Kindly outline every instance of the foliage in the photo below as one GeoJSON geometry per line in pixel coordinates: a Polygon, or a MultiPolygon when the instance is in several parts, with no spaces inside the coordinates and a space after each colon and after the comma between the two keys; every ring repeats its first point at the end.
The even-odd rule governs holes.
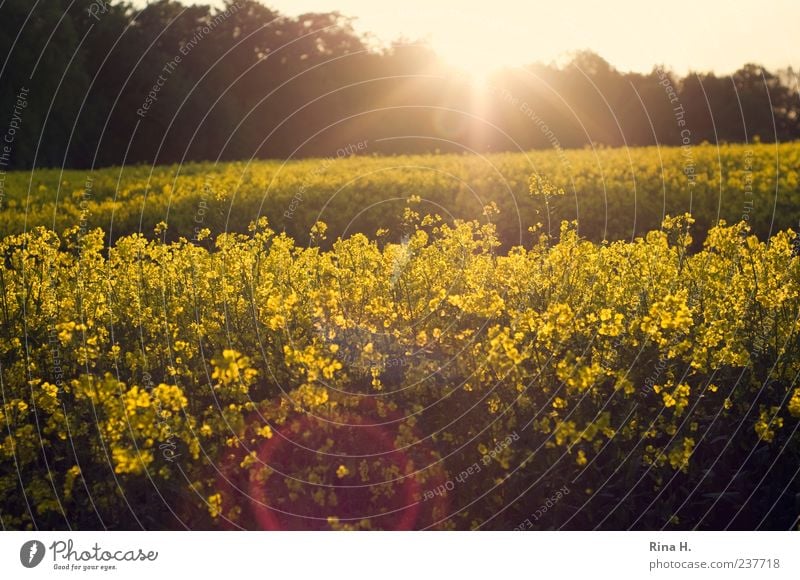
{"type": "Polygon", "coordinates": [[[561,220],[578,220],[580,235],[594,241],[632,239],[659,227],[665,216],[693,212],[695,249],[699,249],[707,231],[721,219],[733,224],[745,219],[762,240],[789,226],[797,230],[800,219],[800,144],[701,146],[692,148],[692,179],[687,178],[685,150],[678,148],[607,149],[496,154],[487,157],[454,155],[377,157],[366,155],[287,162],[210,163],[151,168],[137,165],[86,172],[38,170],[32,174],[12,172],[5,177],[5,201],[0,216],[0,232],[19,233],[38,224],[60,231],[74,225],[104,228],[111,241],[134,232],[149,235],[160,222],[167,223],[166,240],[195,239],[201,230],[246,233],[249,222],[264,215],[277,231],[285,231],[303,246],[308,243],[310,229],[319,219],[327,223],[329,241],[358,232],[373,237],[380,228],[388,231],[389,239],[398,243],[406,234],[405,213],[410,200],[416,213],[439,213],[448,218],[473,219],[493,202],[500,213],[495,220],[499,237],[505,248],[534,242],[526,227],[541,221],[545,232],[556,236],[561,220]],[[529,175],[536,172],[536,195],[530,195],[529,175]]]}
{"type": "Polygon", "coordinates": [[[800,139],[800,103],[796,95],[797,73],[791,69],[773,72],[749,63],[732,74],[691,73],[682,78],[656,65],[649,73],[621,72],[597,55],[581,51],[563,66],[534,64],[497,71],[483,87],[439,59],[429,47],[400,42],[381,50],[371,37],[355,32],[349,19],[334,12],[284,15],[255,0],[230,0],[196,4],[166,0],[127,2],[112,0],[4,0],[0,6],[0,52],[9,64],[0,70],[0,124],[4,138],[21,88],[29,90],[20,128],[4,163],[4,168],[105,167],[110,165],[183,163],[188,161],[310,157],[329,155],[350,143],[368,140],[379,153],[485,152],[612,146],[640,146],[762,141],[781,142],[800,139]]]}
{"type": "Polygon", "coordinates": [[[211,241],[163,241],[132,233],[105,247],[103,230],[67,229],[62,236],[42,227],[2,239],[0,361],[2,383],[0,509],[3,528],[381,528],[515,528],[536,512],[540,528],[789,527],[796,518],[794,470],[800,458],[798,443],[800,263],[794,231],[779,232],[766,243],[747,233],[745,224],[712,227],[700,252],[690,253],[689,217],[667,218],[662,229],[632,241],[596,244],[579,237],[573,224],[562,223],[557,240],[541,233],[535,243],[500,254],[493,224],[410,217],[404,242],[379,244],[360,234],[334,241],[328,250],[300,246],[259,219],[247,234],[221,233],[211,241]]]}

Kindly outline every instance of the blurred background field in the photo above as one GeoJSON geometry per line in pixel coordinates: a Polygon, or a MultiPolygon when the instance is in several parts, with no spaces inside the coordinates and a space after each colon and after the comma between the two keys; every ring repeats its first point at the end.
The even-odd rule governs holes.
{"type": "Polygon", "coordinates": [[[593,241],[631,239],[659,227],[665,215],[694,214],[696,242],[721,219],[733,224],[744,219],[762,239],[782,229],[796,228],[800,212],[800,145],[794,143],[680,147],[608,148],[467,155],[460,154],[372,156],[369,142],[349,155],[291,161],[262,161],[219,163],[191,163],[169,166],[130,166],[93,170],[39,170],[6,174],[5,199],[0,215],[0,231],[14,234],[41,224],[58,232],[72,226],[102,227],[110,241],[136,231],[151,237],[158,222],[167,222],[167,239],[193,238],[196,228],[207,228],[213,232],[246,232],[249,223],[264,215],[275,230],[288,232],[300,245],[308,243],[310,229],[317,220],[327,223],[330,240],[360,232],[373,237],[379,228],[389,229],[390,240],[402,238],[404,209],[412,196],[419,196],[418,213],[438,213],[445,219],[493,219],[505,247],[531,242],[530,226],[539,222],[551,233],[557,233],[561,220],[578,220],[579,234],[593,241]],[[529,177],[539,173],[565,193],[559,196],[530,195],[529,177]],[[494,201],[500,213],[484,218],[482,209],[494,201]]]}

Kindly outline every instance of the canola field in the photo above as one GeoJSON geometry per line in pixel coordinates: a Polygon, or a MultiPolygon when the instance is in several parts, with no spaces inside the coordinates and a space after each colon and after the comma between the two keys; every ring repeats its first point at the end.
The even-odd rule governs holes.
{"type": "Polygon", "coordinates": [[[328,224],[330,241],[361,232],[373,238],[378,229],[387,229],[397,242],[402,236],[404,208],[409,197],[421,197],[420,214],[440,214],[447,219],[480,219],[484,207],[494,202],[500,211],[495,223],[505,248],[534,241],[527,228],[540,221],[551,235],[557,234],[562,220],[578,220],[579,234],[594,241],[632,239],[659,227],[666,215],[693,214],[698,232],[705,232],[721,219],[733,224],[745,219],[762,239],[789,227],[796,229],[800,210],[800,146],[792,143],[659,148],[559,150],[479,155],[371,156],[369,142],[359,142],[321,159],[227,163],[192,163],[167,167],[131,166],[93,170],[42,170],[1,174],[0,233],[20,233],[41,224],[60,233],[68,227],[103,228],[109,241],[137,232],[152,237],[155,226],[167,222],[166,239],[192,238],[205,227],[215,234],[226,232],[246,233],[248,225],[260,216],[267,217],[271,226],[307,246],[311,229],[318,220],[328,224]],[[529,178],[534,172],[545,176],[566,194],[556,199],[529,196],[529,178]]]}
{"type": "Polygon", "coordinates": [[[800,259],[798,174],[800,145],[754,145],[683,149],[592,150],[467,156],[379,157],[364,155],[314,160],[16,173],[4,175],[0,280],[0,518],[4,529],[782,529],[797,526],[800,453],[800,259]]]}

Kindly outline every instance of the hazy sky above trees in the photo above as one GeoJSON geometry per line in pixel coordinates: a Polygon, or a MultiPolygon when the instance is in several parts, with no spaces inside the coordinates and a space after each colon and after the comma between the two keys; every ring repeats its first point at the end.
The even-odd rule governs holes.
{"type": "MultiPolygon", "coordinates": [[[[800,3],[796,0],[767,0],[757,3],[747,0],[671,0],[667,2],[643,2],[639,0],[606,0],[602,2],[583,0],[494,0],[490,3],[474,0],[266,0],[265,4],[287,15],[338,10],[344,15],[356,17],[355,30],[372,34],[380,41],[387,42],[401,37],[410,40],[426,39],[449,62],[482,73],[496,66],[558,61],[571,51],[589,49],[599,54],[620,70],[650,72],[654,63],[663,63],[683,75],[689,70],[731,73],[746,62],[755,62],[774,70],[792,65],[797,69],[796,26],[800,19],[800,3]]],[[[206,0],[213,5],[221,7],[223,0],[206,0]]]]}

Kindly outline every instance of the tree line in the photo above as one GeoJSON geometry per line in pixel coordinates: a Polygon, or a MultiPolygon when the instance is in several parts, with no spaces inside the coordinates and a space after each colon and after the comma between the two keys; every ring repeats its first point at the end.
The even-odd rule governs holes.
{"type": "Polygon", "coordinates": [[[749,63],[733,74],[693,73],[681,77],[660,65],[647,74],[619,71],[595,53],[580,52],[564,65],[540,64],[500,70],[480,82],[443,63],[427,45],[412,43],[375,46],[371,39],[357,34],[348,19],[335,12],[285,16],[255,0],[229,0],[220,8],[162,0],[141,7],[103,0],[50,0],[32,5],[26,0],[6,0],[0,8],[4,26],[0,30],[0,149],[2,169],[64,166],[81,168],[137,163],[177,163],[200,160],[329,156],[353,143],[369,141],[369,153],[423,153],[439,151],[500,151],[543,148],[570,148],[601,144],[610,146],[683,145],[706,142],[785,141],[800,137],[800,103],[792,86],[796,81],[793,69],[772,72],[749,63]]]}

